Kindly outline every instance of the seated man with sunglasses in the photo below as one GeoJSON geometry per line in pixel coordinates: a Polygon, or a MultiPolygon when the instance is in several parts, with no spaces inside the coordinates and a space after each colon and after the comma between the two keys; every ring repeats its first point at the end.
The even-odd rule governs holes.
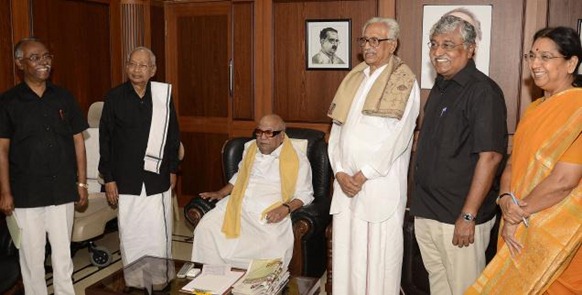
{"type": "Polygon", "coordinates": [[[292,255],[294,238],[290,213],[305,205],[311,203],[313,199],[312,174],[307,156],[285,135],[285,123],[278,115],[272,114],[263,117],[255,131],[256,140],[249,141],[245,147],[238,171],[230,180],[228,184],[218,191],[200,193],[201,198],[219,201],[214,209],[210,211],[202,218],[194,231],[192,261],[208,264],[226,264],[240,268],[247,268],[250,260],[265,258],[282,258],[285,268],[289,265],[292,255]]]}

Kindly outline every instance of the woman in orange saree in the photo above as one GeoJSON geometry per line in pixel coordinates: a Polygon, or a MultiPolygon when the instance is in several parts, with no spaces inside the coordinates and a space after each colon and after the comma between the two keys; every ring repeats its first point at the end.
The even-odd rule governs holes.
{"type": "Polygon", "coordinates": [[[575,80],[578,67],[582,58],[582,48],[577,34],[572,28],[558,27],[542,29],[535,34],[532,49],[524,57],[529,66],[534,83],[544,91],[544,96],[529,106],[515,133],[512,156],[503,173],[498,203],[502,210],[503,220],[498,252],[474,284],[467,290],[466,294],[582,294],[582,162],[582,92],[581,83],[575,80]]]}

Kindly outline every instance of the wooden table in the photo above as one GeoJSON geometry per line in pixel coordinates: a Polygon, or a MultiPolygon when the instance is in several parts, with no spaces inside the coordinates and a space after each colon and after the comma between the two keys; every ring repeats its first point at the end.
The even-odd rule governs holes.
{"type": "MultiPolygon", "coordinates": [[[[176,274],[186,261],[160,258],[149,256],[144,256],[126,267],[117,271],[86,288],[84,294],[89,295],[133,294],[185,294],[178,291],[191,280],[176,278],[176,274]],[[129,287],[125,278],[126,274],[131,281],[129,285],[132,285],[136,287],[129,287]]],[[[319,278],[301,277],[296,277],[292,276],[288,284],[281,294],[290,295],[306,295],[319,294],[319,278]]],[[[201,268],[202,264],[197,263],[196,267],[201,268]]]]}

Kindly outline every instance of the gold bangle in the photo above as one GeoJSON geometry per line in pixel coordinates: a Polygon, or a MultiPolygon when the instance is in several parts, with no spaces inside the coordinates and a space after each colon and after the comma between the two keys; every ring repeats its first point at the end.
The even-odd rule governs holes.
{"type": "Polygon", "coordinates": [[[77,184],[76,182],[77,186],[88,190],[89,189],[89,185],[86,183],[77,182],[77,184]]]}

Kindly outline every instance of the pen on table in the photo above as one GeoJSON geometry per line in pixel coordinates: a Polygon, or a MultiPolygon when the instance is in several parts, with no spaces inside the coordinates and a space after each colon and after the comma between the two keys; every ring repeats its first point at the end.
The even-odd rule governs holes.
{"type": "MultiPolygon", "coordinates": [[[[510,195],[512,199],[513,203],[519,206],[519,204],[517,198],[512,194],[510,194],[510,195]]],[[[523,216],[522,215],[522,220],[526,228],[530,226],[529,225],[527,219],[523,216]]]]}

